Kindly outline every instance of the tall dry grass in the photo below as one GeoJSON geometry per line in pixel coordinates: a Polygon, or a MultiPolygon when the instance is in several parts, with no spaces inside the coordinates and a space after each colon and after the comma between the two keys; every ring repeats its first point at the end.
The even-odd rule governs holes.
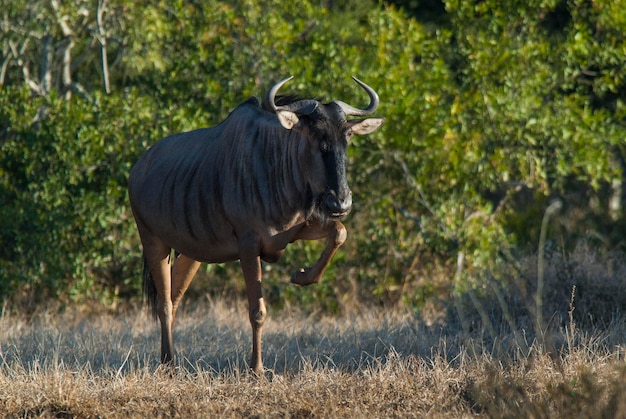
{"type": "Polygon", "coordinates": [[[583,248],[571,261],[551,254],[545,276],[545,327],[537,325],[533,316],[534,258],[523,260],[509,287],[497,285],[445,305],[459,310],[448,310],[434,322],[426,322],[419,313],[399,307],[392,309],[370,308],[363,304],[348,306],[339,318],[287,309],[270,313],[264,336],[265,377],[255,378],[246,371],[251,342],[246,304],[208,301],[201,307],[183,308],[175,330],[178,356],[176,373],[158,366],[158,325],[142,311],[97,314],[71,310],[60,313],[49,309],[30,316],[4,313],[0,318],[0,417],[428,417],[626,417],[626,326],[619,301],[625,265],[612,258],[590,257],[583,248]],[[601,307],[595,320],[589,318],[595,307],[601,307]],[[577,290],[586,289],[580,298],[577,290]]]}
{"type": "Polygon", "coordinates": [[[609,334],[624,334],[625,328],[617,326],[603,334],[579,336],[575,346],[553,358],[531,343],[527,352],[500,353],[492,347],[486,347],[476,339],[463,339],[443,333],[441,327],[426,327],[416,315],[400,310],[372,310],[341,318],[306,316],[299,313],[274,313],[266,328],[264,359],[269,368],[265,378],[255,378],[247,373],[246,362],[249,351],[249,329],[245,307],[216,303],[207,308],[183,312],[176,330],[179,368],[173,376],[157,365],[158,338],[156,325],[142,313],[131,312],[123,316],[110,314],[91,317],[71,311],[58,316],[43,312],[30,320],[9,315],[0,318],[0,415],[7,417],[436,417],[466,417],[480,415],[502,417],[626,417],[626,369],[623,346],[606,345],[609,334]]]}

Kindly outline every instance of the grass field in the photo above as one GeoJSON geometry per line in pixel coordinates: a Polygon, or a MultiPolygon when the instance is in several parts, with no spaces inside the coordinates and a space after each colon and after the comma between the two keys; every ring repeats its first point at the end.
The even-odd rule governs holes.
{"type": "Polygon", "coordinates": [[[626,331],[623,320],[615,320],[605,330],[592,333],[566,327],[554,332],[555,351],[547,354],[535,340],[525,341],[526,330],[504,331],[494,340],[478,330],[470,336],[451,322],[438,322],[428,327],[417,314],[402,309],[388,310],[359,307],[338,317],[288,311],[271,312],[265,328],[264,347],[265,377],[255,378],[246,372],[250,346],[250,333],[245,305],[208,302],[202,308],[184,309],[175,330],[179,366],[175,373],[158,367],[158,326],[143,311],[131,310],[125,314],[87,314],[70,310],[58,315],[46,310],[28,318],[5,314],[0,320],[0,416],[5,417],[324,417],[626,417],[626,365],[624,358],[626,331]]]}

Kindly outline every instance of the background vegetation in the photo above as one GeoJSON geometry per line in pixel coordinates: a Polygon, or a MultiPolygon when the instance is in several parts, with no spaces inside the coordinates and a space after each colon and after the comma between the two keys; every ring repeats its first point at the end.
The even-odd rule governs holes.
{"type": "MultiPolygon", "coordinates": [[[[349,177],[356,207],[347,223],[350,238],[320,285],[305,290],[285,284],[290,272],[318,256],[319,244],[295,244],[278,265],[267,266],[266,289],[271,306],[290,304],[336,312],[348,301],[358,300],[388,305],[403,302],[422,312],[445,296],[456,296],[457,309],[473,299],[516,285],[523,276],[538,279],[527,293],[539,297],[546,278],[545,254],[550,252],[571,268],[573,250],[583,248],[604,269],[625,250],[626,146],[623,136],[626,113],[626,8],[622,1],[603,0],[461,1],[417,0],[383,4],[372,1],[284,1],[270,0],[204,1],[50,0],[30,2],[0,0],[0,298],[18,306],[55,299],[70,303],[96,300],[106,304],[135,300],[140,294],[140,246],[127,201],[126,182],[131,166],[150,145],[170,133],[216,124],[249,95],[262,95],[272,83],[287,75],[297,76],[288,88],[297,93],[360,104],[365,98],[348,76],[356,75],[379,91],[382,103],[377,114],[388,119],[378,134],[355,140],[351,146],[349,177]]],[[[243,285],[236,263],[207,267],[196,280],[192,295],[240,295],[243,285]]],[[[571,269],[555,270],[553,278],[564,279],[565,304],[575,282],[571,269]]],[[[624,298],[609,307],[609,317],[624,310],[624,298]]]]}

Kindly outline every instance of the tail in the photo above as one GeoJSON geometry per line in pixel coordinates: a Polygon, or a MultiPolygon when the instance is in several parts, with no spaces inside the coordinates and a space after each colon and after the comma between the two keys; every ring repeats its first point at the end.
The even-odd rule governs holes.
{"type": "Polygon", "coordinates": [[[154,319],[156,320],[158,316],[157,305],[158,304],[157,297],[158,299],[156,287],[148,265],[147,259],[144,254],[143,261],[143,279],[142,292],[144,300],[147,300],[149,307],[149,309],[154,319]]]}

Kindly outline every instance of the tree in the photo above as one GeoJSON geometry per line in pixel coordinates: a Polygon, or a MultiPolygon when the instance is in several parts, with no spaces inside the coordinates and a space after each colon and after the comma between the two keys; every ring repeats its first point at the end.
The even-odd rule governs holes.
{"type": "MultiPolygon", "coordinates": [[[[354,210],[347,225],[351,236],[320,286],[305,290],[283,285],[291,266],[309,263],[318,251],[313,243],[289,250],[269,285],[281,298],[297,303],[325,301],[327,310],[337,310],[343,297],[360,293],[363,298],[385,303],[404,299],[416,305],[437,293],[478,289],[517,254],[536,249],[543,212],[553,198],[562,200],[565,207],[548,234],[548,241],[598,240],[611,249],[624,242],[625,156],[622,134],[624,126],[626,14],[617,2],[542,0],[521,3],[445,1],[395,2],[409,11],[367,2],[300,2],[294,8],[276,0],[185,2],[102,0],[98,2],[42,0],[31,4],[2,0],[0,30],[0,221],[0,295],[96,297],[138,293],[139,245],[126,200],[125,182],[132,163],[154,142],[171,133],[216,124],[249,95],[261,95],[277,80],[293,74],[292,93],[360,103],[362,94],[348,79],[353,74],[375,87],[382,99],[378,114],[388,119],[382,131],[371,137],[355,139],[350,148],[349,177],[354,196],[354,210]]],[[[235,267],[209,267],[211,280],[197,286],[204,292],[243,291],[235,267]]]]}

